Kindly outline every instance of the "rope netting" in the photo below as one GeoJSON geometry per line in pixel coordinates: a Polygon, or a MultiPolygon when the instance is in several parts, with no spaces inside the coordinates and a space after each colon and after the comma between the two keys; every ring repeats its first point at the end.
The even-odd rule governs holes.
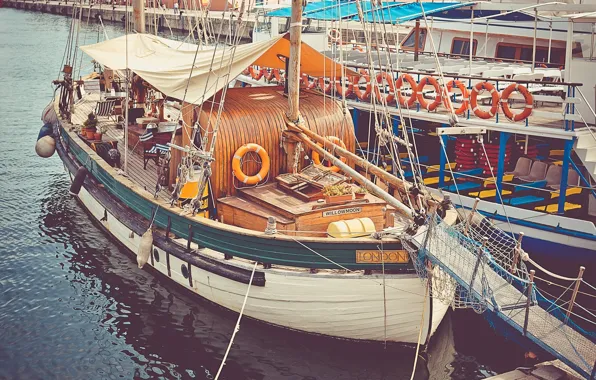
{"type": "MultiPolygon", "coordinates": [[[[413,236],[402,236],[403,245],[409,253],[419,276],[424,279],[431,278],[434,297],[456,308],[471,308],[479,313],[489,310],[536,342],[545,345],[550,352],[570,362],[576,370],[589,373],[596,358],[595,342],[596,336],[594,329],[596,318],[586,318],[568,309],[569,300],[565,301],[562,295],[552,301],[538,289],[521,258],[527,256],[521,249],[519,242],[480,215],[463,214],[459,215],[465,222],[453,226],[447,225],[438,216],[430,217],[426,226],[413,236]]],[[[575,304],[576,309],[589,310],[575,304]]]]}

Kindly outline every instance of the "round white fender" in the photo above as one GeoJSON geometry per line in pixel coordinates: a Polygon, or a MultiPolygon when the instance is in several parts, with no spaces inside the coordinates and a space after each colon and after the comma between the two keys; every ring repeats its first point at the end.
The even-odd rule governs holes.
{"type": "Polygon", "coordinates": [[[152,229],[150,228],[142,235],[137,254],[137,260],[138,266],[141,270],[148,261],[149,257],[150,257],[153,243],[153,238],[152,229]]]}

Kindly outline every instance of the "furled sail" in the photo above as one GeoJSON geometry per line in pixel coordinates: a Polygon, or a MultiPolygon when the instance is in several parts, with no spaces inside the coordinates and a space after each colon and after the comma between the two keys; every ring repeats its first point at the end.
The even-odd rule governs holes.
{"type": "MultiPolygon", "coordinates": [[[[147,34],[135,34],[81,47],[83,51],[100,64],[116,70],[131,69],[154,87],[168,96],[179,99],[185,99],[187,103],[199,104],[208,99],[224,87],[250,65],[254,64],[271,68],[285,69],[285,60],[289,57],[290,43],[286,36],[280,36],[270,40],[235,46],[236,47],[221,45],[196,49],[196,45],[174,41],[147,34]]],[[[326,57],[304,43],[302,49],[302,72],[315,77],[341,77],[343,69],[341,65],[326,57]]],[[[347,76],[358,75],[351,70],[345,69],[347,76]]]]}

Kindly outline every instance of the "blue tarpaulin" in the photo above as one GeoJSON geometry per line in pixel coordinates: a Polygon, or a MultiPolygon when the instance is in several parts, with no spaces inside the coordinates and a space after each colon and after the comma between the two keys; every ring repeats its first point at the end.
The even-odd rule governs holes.
{"type": "MultiPolygon", "coordinates": [[[[423,17],[422,7],[424,7],[424,12],[428,16],[454,9],[469,6],[476,3],[462,3],[450,2],[438,3],[434,2],[416,3],[390,2],[384,2],[381,7],[376,6],[372,6],[370,1],[360,1],[361,6],[364,14],[365,21],[370,22],[376,22],[391,23],[395,24],[417,19],[423,17]]],[[[328,1],[308,3],[303,12],[303,17],[308,19],[319,20],[336,21],[341,19],[346,20],[359,20],[356,1],[339,1],[328,1]]],[[[291,13],[291,7],[274,10],[266,16],[277,17],[290,17],[291,13]]]]}

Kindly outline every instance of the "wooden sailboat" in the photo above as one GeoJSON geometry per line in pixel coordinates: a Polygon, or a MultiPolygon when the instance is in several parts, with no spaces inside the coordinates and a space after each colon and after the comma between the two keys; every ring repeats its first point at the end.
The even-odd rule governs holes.
{"type": "MultiPolygon", "coordinates": [[[[187,46],[174,50],[167,40],[143,34],[125,36],[121,44],[132,51],[123,68],[116,63],[121,57],[108,50],[106,61],[114,62],[111,68],[124,71],[132,61],[143,55],[139,46],[150,46],[153,60],[159,60],[158,49],[176,52],[177,56],[194,55],[188,72],[178,73],[131,69],[138,78],[132,81],[132,89],[146,81],[153,95],[170,86],[174,88],[167,99],[181,106],[182,128],[177,128],[175,109],[164,111],[166,99],[161,96],[154,99],[158,109],[148,118],[140,116],[133,125],[122,125],[112,116],[116,103],[120,103],[128,120],[139,108],[128,109],[128,96],[110,95],[109,70],[104,71],[99,92],[88,91],[94,81],[73,81],[69,65],[60,83],[61,93],[47,113],[56,112],[58,123],[52,123],[56,149],[73,179],[71,190],[94,219],[144,265],[198,295],[228,309],[239,312],[247,293],[245,315],[263,322],[308,333],[347,339],[412,343],[429,341],[449,306],[427,295],[427,280],[420,280],[397,234],[412,225],[413,215],[424,218],[421,196],[413,196],[414,206],[407,206],[378,186],[386,182],[405,190],[409,186],[356,156],[352,122],[338,105],[313,92],[299,92],[300,73],[310,62],[301,63],[300,21],[302,1],[295,0],[289,54],[279,59],[288,66],[288,95],[280,88],[227,88],[235,66],[244,68],[255,52],[270,53],[276,41],[234,48],[235,56],[215,50],[204,53],[227,61],[198,75],[202,55],[187,46]],[[91,113],[98,114],[98,126],[105,130],[102,141],[80,135],[91,113]],[[350,198],[336,203],[322,201],[322,191],[340,187],[350,198]],[[375,182],[353,170],[354,165],[364,166],[379,177],[375,182]],[[315,153],[333,163],[333,169],[309,162],[315,153]],[[357,199],[353,180],[369,191],[357,199]],[[174,82],[184,76],[190,83],[183,92],[174,82]],[[208,79],[222,81],[206,97],[208,79]],[[200,101],[191,93],[200,86],[205,91],[200,101]],[[118,156],[126,157],[125,172],[119,168],[118,156]],[[343,141],[345,149],[333,144],[330,136],[343,141]],[[261,157],[248,162],[250,150],[261,157]],[[169,111],[175,123],[164,121],[169,111]],[[171,200],[168,185],[175,189],[171,200]]],[[[451,223],[455,222],[455,211],[431,201],[427,202],[451,223]]],[[[135,102],[140,102],[142,97],[136,91],[135,102]]],[[[142,23],[138,22],[136,30],[142,32],[142,23]]],[[[98,44],[98,51],[109,45],[98,44]]]]}

